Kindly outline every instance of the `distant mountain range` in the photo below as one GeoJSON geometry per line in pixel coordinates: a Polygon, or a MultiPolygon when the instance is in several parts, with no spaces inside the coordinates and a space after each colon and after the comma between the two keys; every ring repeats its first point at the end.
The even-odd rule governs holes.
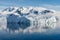
{"type": "Polygon", "coordinates": [[[0,14],[0,18],[3,17],[1,18],[6,17],[8,28],[9,29],[10,28],[11,30],[13,28],[14,30],[16,29],[19,28],[18,29],[20,28],[25,29],[26,29],[26,32],[28,30],[29,32],[30,28],[32,32],[33,30],[35,32],[36,30],[36,32],[42,29],[43,28],[44,29],[48,28],[46,29],[50,28],[54,28],[56,27],[52,25],[56,25],[53,23],[57,23],[55,22],[57,21],[55,16],[53,14],[56,12],[53,10],[48,9],[41,7],[10,7],[8,8],[7,8],[1,11],[0,14]],[[9,23],[16,23],[20,25],[21,26],[15,27],[16,28],[15,29],[14,28],[14,27],[10,27],[9,27],[9,23]],[[39,30],[37,30],[37,29],[38,29],[39,30]]]}

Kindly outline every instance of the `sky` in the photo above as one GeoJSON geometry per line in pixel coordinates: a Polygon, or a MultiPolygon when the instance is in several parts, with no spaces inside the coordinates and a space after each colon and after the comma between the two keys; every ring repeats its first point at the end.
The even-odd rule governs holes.
{"type": "Polygon", "coordinates": [[[38,6],[43,4],[47,4],[58,5],[60,4],[60,0],[0,0],[0,6],[38,6]]]}
{"type": "Polygon", "coordinates": [[[4,8],[4,7],[17,6],[43,6],[49,8],[55,7],[54,8],[54,9],[58,9],[56,8],[57,6],[59,11],[60,5],[60,0],[0,0],[0,9],[4,8]]]}

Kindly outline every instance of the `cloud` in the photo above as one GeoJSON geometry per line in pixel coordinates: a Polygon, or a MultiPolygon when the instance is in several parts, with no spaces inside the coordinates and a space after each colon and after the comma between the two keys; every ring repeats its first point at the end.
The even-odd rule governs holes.
{"type": "Polygon", "coordinates": [[[41,6],[48,8],[49,9],[53,9],[57,11],[60,11],[60,5],[52,5],[48,4],[44,4],[41,6]]]}

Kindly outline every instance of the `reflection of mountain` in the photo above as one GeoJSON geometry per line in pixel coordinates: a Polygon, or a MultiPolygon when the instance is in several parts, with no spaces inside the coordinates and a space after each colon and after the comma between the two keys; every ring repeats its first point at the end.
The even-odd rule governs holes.
{"type": "Polygon", "coordinates": [[[20,24],[16,23],[15,23],[11,22],[13,23],[8,23],[7,25],[7,29],[10,29],[6,31],[12,32],[10,31],[14,32],[18,31],[16,32],[23,32],[21,31],[26,32],[39,32],[37,31],[41,32],[45,31],[45,30],[53,28],[51,27],[55,28],[56,27],[56,23],[53,23],[47,27],[45,24],[45,27],[40,26],[40,27],[35,28],[35,27],[30,28],[30,25],[27,29],[26,27],[23,25],[24,26],[23,28],[22,26],[22,29],[21,28],[21,27],[20,24]],[[25,27],[26,29],[24,30],[21,30],[23,29],[24,29],[24,27],[25,27]]]}
{"type": "Polygon", "coordinates": [[[7,28],[10,30],[15,31],[13,30],[17,30],[20,31],[18,30],[23,29],[27,31],[28,32],[29,31],[30,33],[30,30],[34,32],[37,30],[46,29],[54,29],[56,26],[56,20],[55,16],[46,17],[42,16],[41,18],[40,16],[37,18],[33,18],[35,19],[31,20],[28,18],[22,16],[22,17],[17,16],[13,14],[12,15],[7,17],[7,28]],[[29,28],[31,27],[31,29],[29,28]],[[12,19],[13,18],[15,19],[12,19]],[[32,23],[31,24],[31,22],[32,22],[32,23]],[[31,25],[32,25],[33,26],[31,26],[31,25]]]}
{"type": "Polygon", "coordinates": [[[11,30],[16,31],[14,30],[19,30],[20,27],[18,23],[15,23],[11,22],[13,23],[8,23],[7,26],[8,29],[11,30]],[[12,27],[12,25],[13,25],[13,26],[12,27]]]}
{"type": "Polygon", "coordinates": [[[33,30],[31,31],[35,30],[34,31],[38,30],[36,31],[43,29],[44,28],[48,28],[46,29],[51,28],[52,28],[52,29],[56,27],[51,25],[57,22],[55,21],[57,21],[55,16],[53,15],[55,12],[56,11],[45,9],[47,8],[35,7],[26,7],[28,8],[22,7],[17,8],[19,7],[11,7],[6,9],[5,9],[1,12],[1,16],[2,14],[5,18],[6,16],[7,24],[7,28],[10,30],[19,30],[19,28],[23,29],[27,31],[31,30],[29,31],[33,30]],[[30,28],[31,28],[31,29],[30,30],[30,28]]]}

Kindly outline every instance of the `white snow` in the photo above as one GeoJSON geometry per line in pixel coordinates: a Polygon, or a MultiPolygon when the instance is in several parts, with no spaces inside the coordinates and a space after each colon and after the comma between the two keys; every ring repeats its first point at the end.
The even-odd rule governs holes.
{"type": "MultiPolygon", "coordinates": [[[[8,17],[8,20],[3,17],[3,18],[5,21],[4,20],[5,24],[7,20],[9,22],[18,22],[20,17],[21,17],[21,14],[23,14],[24,15],[28,13],[30,14],[27,15],[23,17],[25,17],[31,21],[30,23],[31,23],[30,27],[27,28],[22,31],[25,32],[31,32],[29,33],[38,32],[43,32],[44,31],[45,33],[46,29],[43,28],[45,27],[49,27],[47,28],[55,29],[57,20],[56,19],[56,18],[53,14],[56,12],[53,10],[49,10],[53,12],[54,13],[48,13],[44,15],[40,13],[44,10],[48,10],[46,8],[40,7],[21,7],[23,8],[18,7],[11,7],[12,10],[12,8],[14,8],[14,10],[10,12],[11,11],[8,11],[10,8],[9,8],[6,10],[1,12],[0,13],[6,17],[7,19],[8,17]],[[33,10],[34,11],[34,10],[38,11],[38,15],[34,14],[33,10]],[[16,10],[22,11],[20,12],[22,13],[20,14],[16,12],[16,10]],[[12,16],[8,16],[11,14],[14,14],[12,16]],[[29,11],[31,11],[32,9],[32,12],[29,11]],[[14,15],[15,15],[15,16],[14,17],[14,15]]],[[[1,17],[2,18],[1,16],[0,21],[2,21],[1,17]]],[[[17,30],[14,32],[19,32],[17,30]]],[[[0,22],[0,23],[4,23],[2,22],[0,22]]]]}

